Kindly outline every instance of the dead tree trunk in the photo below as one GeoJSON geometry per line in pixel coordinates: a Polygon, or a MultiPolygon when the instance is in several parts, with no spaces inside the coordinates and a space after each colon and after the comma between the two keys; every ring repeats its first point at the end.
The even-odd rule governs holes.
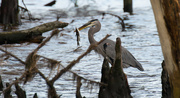
{"type": "Polygon", "coordinates": [[[133,12],[132,0],[124,0],[124,12],[129,12],[131,15],[133,12]]]}
{"type": "MultiPolygon", "coordinates": [[[[123,71],[121,55],[121,43],[120,38],[117,38],[115,50],[116,50],[116,58],[114,66],[109,70],[107,61],[104,61],[103,65],[104,67],[104,71],[101,71],[105,74],[109,73],[108,74],[109,78],[105,77],[104,78],[102,82],[107,82],[108,86],[101,87],[100,90],[99,94],[99,98],[131,98],[133,97],[129,94],[131,93],[127,80],[125,73],[123,71]],[[104,65],[105,64],[107,65],[104,65]]],[[[103,74],[102,76],[104,76],[103,74]]]]}
{"type": "Polygon", "coordinates": [[[0,17],[0,23],[4,24],[6,26],[12,24],[13,25],[17,25],[21,24],[20,17],[19,16],[18,1],[19,0],[2,0],[1,4],[0,17]]]}
{"type": "MultiPolygon", "coordinates": [[[[170,85],[171,97],[174,98],[180,98],[180,62],[180,22],[180,1],[178,0],[151,0],[152,7],[154,12],[156,23],[158,31],[162,49],[163,54],[164,58],[165,65],[163,70],[167,71],[168,76],[170,85]]],[[[163,83],[162,85],[164,85],[163,83]]]]}

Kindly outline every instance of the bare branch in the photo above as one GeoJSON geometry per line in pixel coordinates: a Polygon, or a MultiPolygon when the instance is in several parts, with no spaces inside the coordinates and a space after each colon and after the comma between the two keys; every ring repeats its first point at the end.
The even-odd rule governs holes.
{"type": "Polygon", "coordinates": [[[4,50],[1,48],[0,49],[3,53],[4,52],[9,55],[15,58],[16,59],[21,63],[25,65],[25,62],[23,61],[19,58],[13,54],[9,52],[4,50]]]}
{"type": "Polygon", "coordinates": [[[110,13],[105,13],[104,11],[103,16],[106,14],[108,14],[116,17],[120,20],[121,20],[122,31],[125,31],[125,26],[124,21],[120,16],[110,13]]]}

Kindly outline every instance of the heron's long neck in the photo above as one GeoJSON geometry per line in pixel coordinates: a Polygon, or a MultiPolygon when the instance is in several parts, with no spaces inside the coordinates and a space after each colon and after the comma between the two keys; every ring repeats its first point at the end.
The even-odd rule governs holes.
{"type": "Polygon", "coordinates": [[[94,39],[94,34],[98,32],[101,28],[101,24],[100,23],[96,25],[95,26],[90,28],[88,32],[88,37],[90,44],[93,44],[98,42],[94,39]]]}
{"type": "Polygon", "coordinates": [[[94,38],[94,33],[92,33],[93,31],[91,28],[88,33],[88,37],[90,45],[91,44],[93,44],[97,42],[94,38]]]}

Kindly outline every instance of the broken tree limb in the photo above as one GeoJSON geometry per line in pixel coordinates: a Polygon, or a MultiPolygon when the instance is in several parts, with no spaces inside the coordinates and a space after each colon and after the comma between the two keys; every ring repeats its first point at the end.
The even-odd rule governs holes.
{"type": "Polygon", "coordinates": [[[35,39],[38,37],[40,38],[40,41],[37,42],[41,42],[43,39],[43,38],[39,36],[42,36],[42,33],[49,31],[56,28],[63,28],[67,26],[69,24],[67,23],[58,21],[54,21],[54,22],[45,23],[41,25],[25,30],[15,31],[4,32],[0,32],[0,44],[5,44],[5,43],[9,44],[14,43],[29,42],[30,40],[35,39]]]}
{"type": "MultiPolygon", "coordinates": [[[[167,71],[168,74],[171,91],[171,97],[174,98],[180,98],[180,92],[179,94],[180,88],[180,1],[178,0],[151,0],[151,3],[153,10],[155,18],[159,36],[163,54],[165,64],[163,70],[167,71]]],[[[162,85],[164,85],[163,83],[162,85]]],[[[165,98],[167,98],[166,96],[165,98]]]]}

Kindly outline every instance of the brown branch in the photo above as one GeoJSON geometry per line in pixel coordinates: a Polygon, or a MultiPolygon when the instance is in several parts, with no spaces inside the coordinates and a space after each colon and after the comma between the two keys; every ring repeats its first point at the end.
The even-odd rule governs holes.
{"type": "Polygon", "coordinates": [[[116,17],[120,20],[121,20],[122,31],[125,31],[125,26],[124,21],[120,16],[110,13],[105,13],[104,11],[103,16],[106,14],[108,14],[116,17]]]}
{"type": "Polygon", "coordinates": [[[110,36],[112,35],[106,35],[106,37],[101,40],[96,44],[91,44],[89,47],[86,51],[86,52],[81,55],[75,60],[72,61],[67,67],[63,69],[58,73],[57,74],[54,78],[52,78],[51,82],[53,82],[53,83],[58,79],[62,76],[61,75],[68,71],[70,69],[77,63],[86,55],[92,51],[96,46],[97,48],[97,44],[98,45],[105,40],[110,36]]]}
{"type": "Polygon", "coordinates": [[[1,48],[0,49],[3,53],[4,52],[9,55],[15,58],[16,59],[21,63],[25,65],[25,62],[23,61],[19,58],[13,54],[9,52],[4,50],[1,48]]]}
{"type": "Polygon", "coordinates": [[[11,90],[11,86],[15,84],[16,83],[17,83],[22,80],[25,76],[27,72],[26,70],[21,76],[21,77],[17,79],[10,84],[9,83],[8,87],[5,87],[7,88],[3,90],[3,92],[7,92],[10,88],[11,90]]]}

